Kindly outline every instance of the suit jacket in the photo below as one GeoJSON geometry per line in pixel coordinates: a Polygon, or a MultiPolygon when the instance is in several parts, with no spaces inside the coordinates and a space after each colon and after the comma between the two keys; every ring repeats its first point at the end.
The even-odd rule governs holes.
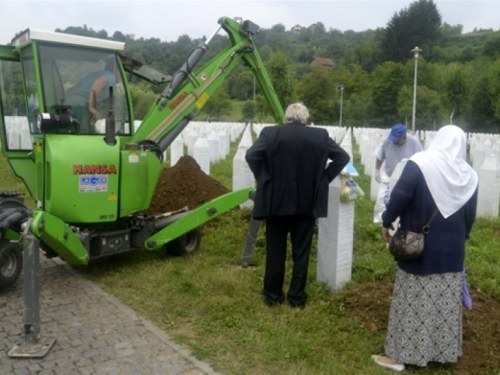
{"type": "Polygon", "coordinates": [[[257,188],[254,205],[253,218],[258,219],[263,219],[269,216],[298,215],[316,217],[326,217],[328,202],[328,185],[341,171],[349,161],[349,155],[329,137],[326,129],[309,127],[297,122],[292,122],[282,126],[271,126],[263,128],[257,140],[248,150],[246,154],[246,160],[257,182],[257,188]],[[327,164],[329,158],[332,163],[327,164]]]}

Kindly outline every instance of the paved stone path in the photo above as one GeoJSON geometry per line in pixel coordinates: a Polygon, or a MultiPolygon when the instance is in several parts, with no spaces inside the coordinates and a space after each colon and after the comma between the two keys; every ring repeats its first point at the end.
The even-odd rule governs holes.
{"type": "Polygon", "coordinates": [[[68,266],[60,261],[50,260],[41,255],[40,313],[42,340],[53,337],[58,341],[43,359],[21,359],[8,357],[8,352],[17,343],[25,343],[22,331],[25,318],[25,311],[22,276],[12,288],[0,292],[0,375],[48,374],[61,375],[65,374],[112,375],[193,375],[216,374],[209,365],[194,358],[188,351],[171,341],[168,335],[105,292],[94,283],[80,277],[68,266]]]}

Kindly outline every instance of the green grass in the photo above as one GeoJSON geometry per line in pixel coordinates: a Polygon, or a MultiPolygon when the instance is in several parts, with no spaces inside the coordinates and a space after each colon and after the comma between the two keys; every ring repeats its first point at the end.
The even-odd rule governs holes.
{"type": "MultiPolygon", "coordinates": [[[[373,205],[369,198],[369,177],[361,176],[356,179],[367,195],[356,203],[355,212],[353,272],[351,282],[341,291],[332,294],[323,283],[316,282],[316,247],[314,246],[310,262],[308,290],[310,299],[305,310],[293,309],[286,305],[274,308],[265,307],[260,298],[263,280],[265,241],[260,230],[250,268],[241,268],[241,258],[248,223],[249,211],[234,210],[205,225],[200,252],[186,257],[172,258],[161,252],[142,252],[129,253],[100,261],[77,269],[83,276],[92,280],[140,314],[162,328],[177,342],[189,348],[195,356],[210,363],[215,370],[227,374],[341,374],[388,374],[387,370],[376,367],[369,358],[370,354],[383,352],[385,328],[380,322],[366,322],[359,315],[353,314],[349,302],[362,286],[385,284],[393,280],[395,265],[381,240],[379,226],[372,223],[373,205]]],[[[500,242],[497,242],[500,220],[478,219],[467,246],[467,262],[470,283],[486,295],[500,302],[500,288],[498,279],[500,242]]],[[[232,157],[211,167],[212,174],[227,187],[231,187],[232,157]]],[[[0,157],[1,188],[23,188],[10,171],[4,158],[0,157]]],[[[452,366],[433,366],[420,370],[409,369],[406,373],[433,374],[456,374],[452,366]]],[[[390,291],[379,302],[385,315],[377,319],[383,322],[386,317],[390,291]]],[[[291,274],[290,259],[287,263],[287,279],[291,274]]],[[[357,156],[354,163],[359,170],[363,170],[357,156]]],[[[500,367],[483,374],[499,374],[500,367]]]]}

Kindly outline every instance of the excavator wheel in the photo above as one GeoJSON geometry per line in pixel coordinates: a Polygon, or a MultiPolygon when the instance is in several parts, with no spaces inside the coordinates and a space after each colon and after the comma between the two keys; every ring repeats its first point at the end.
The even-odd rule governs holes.
{"type": "Polygon", "coordinates": [[[0,241],[0,290],[5,289],[11,286],[16,282],[20,275],[23,265],[23,257],[21,248],[18,244],[5,241],[0,241]]]}
{"type": "Polygon", "coordinates": [[[196,228],[182,236],[170,242],[166,245],[166,249],[168,254],[174,256],[182,256],[194,253],[199,249],[201,241],[201,228],[196,228]]]}

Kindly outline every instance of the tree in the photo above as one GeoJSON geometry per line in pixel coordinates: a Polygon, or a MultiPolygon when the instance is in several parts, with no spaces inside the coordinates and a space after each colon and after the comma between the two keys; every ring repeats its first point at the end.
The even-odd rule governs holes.
{"type": "Polygon", "coordinates": [[[494,111],[494,115],[497,120],[500,120],[500,60],[496,60],[494,64],[491,67],[488,75],[489,77],[489,92],[491,96],[492,106],[494,111]]]}
{"type": "Polygon", "coordinates": [[[227,83],[227,91],[231,99],[244,100],[253,99],[254,83],[255,78],[251,71],[247,68],[242,66],[238,66],[232,73],[229,77],[227,83]]]}
{"type": "Polygon", "coordinates": [[[256,96],[255,107],[255,116],[259,122],[263,122],[265,117],[272,115],[271,109],[268,104],[263,95],[260,94],[256,96]]]}
{"type": "MultiPolygon", "coordinates": [[[[415,123],[416,130],[430,129],[434,130],[442,124],[443,116],[443,109],[440,96],[436,91],[432,90],[425,86],[418,86],[417,91],[417,97],[415,123]]],[[[413,110],[413,87],[407,86],[403,86],[398,95],[398,114],[401,120],[405,122],[408,126],[412,118],[413,110]]]]}
{"type": "Polygon", "coordinates": [[[385,62],[377,67],[372,74],[372,84],[371,88],[373,123],[380,126],[385,126],[400,121],[398,114],[398,95],[401,88],[405,82],[405,70],[403,65],[399,63],[389,62],[385,62]]]}
{"type": "Polygon", "coordinates": [[[457,124],[460,122],[463,112],[465,111],[468,98],[468,86],[464,72],[464,68],[462,64],[452,63],[447,68],[447,73],[445,76],[443,89],[445,97],[445,102],[447,105],[448,113],[453,120],[452,122],[457,124]]]}
{"type": "Polygon", "coordinates": [[[490,82],[488,74],[488,70],[476,64],[474,66],[474,79],[471,79],[471,86],[469,98],[467,102],[467,108],[465,116],[470,131],[483,132],[490,132],[495,133],[500,131],[500,119],[495,119],[494,110],[492,103],[492,96],[489,90],[490,82]]]}
{"type": "Polygon", "coordinates": [[[294,88],[292,76],[289,69],[288,59],[284,53],[280,51],[276,51],[271,57],[267,65],[267,70],[277,95],[283,107],[291,103],[294,95],[294,88]]]}
{"type": "Polygon", "coordinates": [[[252,120],[255,118],[256,112],[256,106],[254,102],[252,101],[247,101],[243,104],[242,109],[242,114],[243,120],[247,122],[252,120]]]}
{"type": "Polygon", "coordinates": [[[387,25],[385,34],[382,41],[382,48],[386,59],[391,61],[402,62],[406,60],[410,57],[410,50],[417,46],[421,48],[430,50],[431,46],[439,39],[441,22],[441,16],[433,0],[417,0],[410,4],[408,8],[405,8],[398,13],[395,13],[387,25]]]}
{"type": "Polygon", "coordinates": [[[210,119],[220,120],[223,115],[230,115],[232,108],[232,104],[228,94],[226,90],[222,87],[216,91],[206,104],[203,109],[203,113],[207,115],[210,119]]]}
{"type": "Polygon", "coordinates": [[[336,85],[330,72],[324,68],[316,67],[303,77],[298,89],[298,96],[303,103],[308,107],[310,114],[310,121],[319,124],[331,124],[338,120],[338,112],[335,104],[338,100],[336,96],[336,85]]]}
{"type": "Polygon", "coordinates": [[[134,117],[139,120],[144,118],[157,96],[150,90],[144,90],[140,88],[136,85],[130,85],[130,92],[132,100],[132,103],[134,111],[134,117]]]}
{"type": "Polygon", "coordinates": [[[348,96],[348,98],[345,102],[343,114],[345,123],[363,127],[370,126],[372,123],[370,113],[370,108],[368,104],[371,99],[368,91],[364,91],[359,93],[354,93],[348,96]]]}

